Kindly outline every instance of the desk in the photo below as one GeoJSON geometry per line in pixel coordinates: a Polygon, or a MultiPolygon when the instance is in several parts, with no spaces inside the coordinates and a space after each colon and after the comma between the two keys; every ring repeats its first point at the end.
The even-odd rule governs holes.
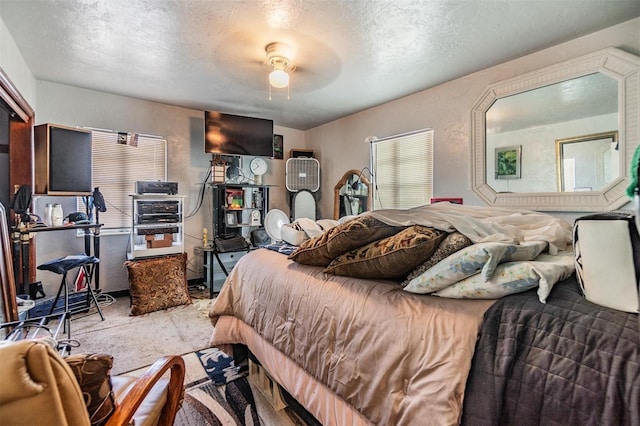
{"type": "Polygon", "coordinates": [[[203,257],[203,272],[205,284],[209,289],[210,298],[213,298],[215,293],[219,293],[229,272],[235,265],[238,260],[243,256],[249,252],[247,250],[228,252],[219,252],[213,247],[204,247],[196,246],[193,252],[197,254],[202,253],[203,257]],[[216,263],[220,269],[216,272],[216,263]]]}
{"type": "MultiPolygon", "coordinates": [[[[34,227],[12,228],[13,255],[17,294],[25,294],[26,289],[32,300],[36,300],[36,294],[38,289],[35,285],[31,285],[29,273],[30,271],[30,241],[38,233],[43,232],[66,231],[76,230],[80,229],[84,230],[84,244],[85,254],[90,256],[92,247],[91,241],[93,238],[93,256],[99,259],[100,253],[100,229],[104,224],[75,224],[77,225],[34,227]],[[29,283],[29,289],[25,288],[29,283]]],[[[99,293],[99,262],[95,266],[94,277],[95,291],[99,293]]]]}

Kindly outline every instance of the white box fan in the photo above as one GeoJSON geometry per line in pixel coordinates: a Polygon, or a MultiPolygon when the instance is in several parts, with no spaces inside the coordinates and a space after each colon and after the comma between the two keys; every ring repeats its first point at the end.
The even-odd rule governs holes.
{"type": "Polygon", "coordinates": [[[285,177],[287,190],[291,192],[297,192],[303,190],[307,190],[315,193],[320,188],[320,177],[319,173],[320,165],[319,161],[314,158],[298,157],[296,158],[291,158],[286,161],[285,177]]]}

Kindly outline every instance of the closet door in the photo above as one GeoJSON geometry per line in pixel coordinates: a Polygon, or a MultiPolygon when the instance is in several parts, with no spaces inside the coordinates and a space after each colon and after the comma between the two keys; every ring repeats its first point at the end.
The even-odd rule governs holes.
{"type": "MultiPolygon", "coordinates": [[[[5,110],[9,112],[8,127],[8,148],[0,148],[3,151],[8,149],[8,183],[6,187],[0,186],[1,195],[0,199],[9,200],[21,185],[32,185],[33,180],[32,169],[33,156],[32,147],[34,119],[34,111],[22,96],[3,70],[0,67],[0,102],[5,110]]],[[[7,203],[6,210],[6,215],[9,228],[14,225],[13,215],[7,203]]],[[[31,282],[35,281],[35,261],[30,263],[29,277],[31,282]]],[[[33,244],[29,247],[31,260],[34,258],[35,248],[33,244]]],[[[4,135],[5,130],[1,130],[4,135]]]]}

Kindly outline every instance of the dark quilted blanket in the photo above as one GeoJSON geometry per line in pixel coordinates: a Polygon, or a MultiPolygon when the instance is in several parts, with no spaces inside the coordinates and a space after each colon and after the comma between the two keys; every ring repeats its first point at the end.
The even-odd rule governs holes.
{"type": "Polygon", "coordinates": [[[540,304],[534,291],[502,298],[486,312],[466,389],[462,423],[470,426],[487,425],[640,425],[640,323],[637,315],[604,308],[586,301],[581,295],[574,277],[556,284],[546,304],[540,304]]]}

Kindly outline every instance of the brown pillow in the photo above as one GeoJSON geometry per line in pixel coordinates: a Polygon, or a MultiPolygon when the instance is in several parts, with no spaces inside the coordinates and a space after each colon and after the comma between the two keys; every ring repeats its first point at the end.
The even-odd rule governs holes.
{"type": "Polygon", "coordinates": [[[394,279],[403,278],[419,264],[432,255],[434,251],[447,234],[446,232],[419,225],[414,225],[390,237],[372,243],[344,254],[334,259],[324,271],[331,274],[363,278],[394,279]]]}
{"type": "Polygon", "coordinates": [[[388,225],[376,219],[370,215],[363,215],[332,228],[318,236],[305,241],[288,257],[299,263],[318,266],[327,266],[336,257],[349,251],[395,234],[406,227],[388,225]]]}
{"type": "Polygon", "coordinates": [[[113,363],[113,357],[109,355],[99,354],[73,354],[65,358],[66,363],[71,369],[79,385],[82,392],[90,419],[92,425],[101,425],[105,423],[115,410],[115,399],[112,388],[110,377],[110,373],[113,363]]]}
{"type": "Polygon", "coordinates": [[[445,238],[439,245],[429,259],[417,267],[407,276],[406,280],[402,283],[403,287],[407,285],[413,279],[421,275],[436,264],[450,255],[474,243],[471,240],[459,232],[453,232],[448,235],[445,238]]]}
{"type": "Polygon", "coordinates": [[[128,270],[131,301],[131,316],[139,315],[191,303],[186,276],[186,252],[181,254],[147,259],[140,259],[124,262],[128,270]]]}

